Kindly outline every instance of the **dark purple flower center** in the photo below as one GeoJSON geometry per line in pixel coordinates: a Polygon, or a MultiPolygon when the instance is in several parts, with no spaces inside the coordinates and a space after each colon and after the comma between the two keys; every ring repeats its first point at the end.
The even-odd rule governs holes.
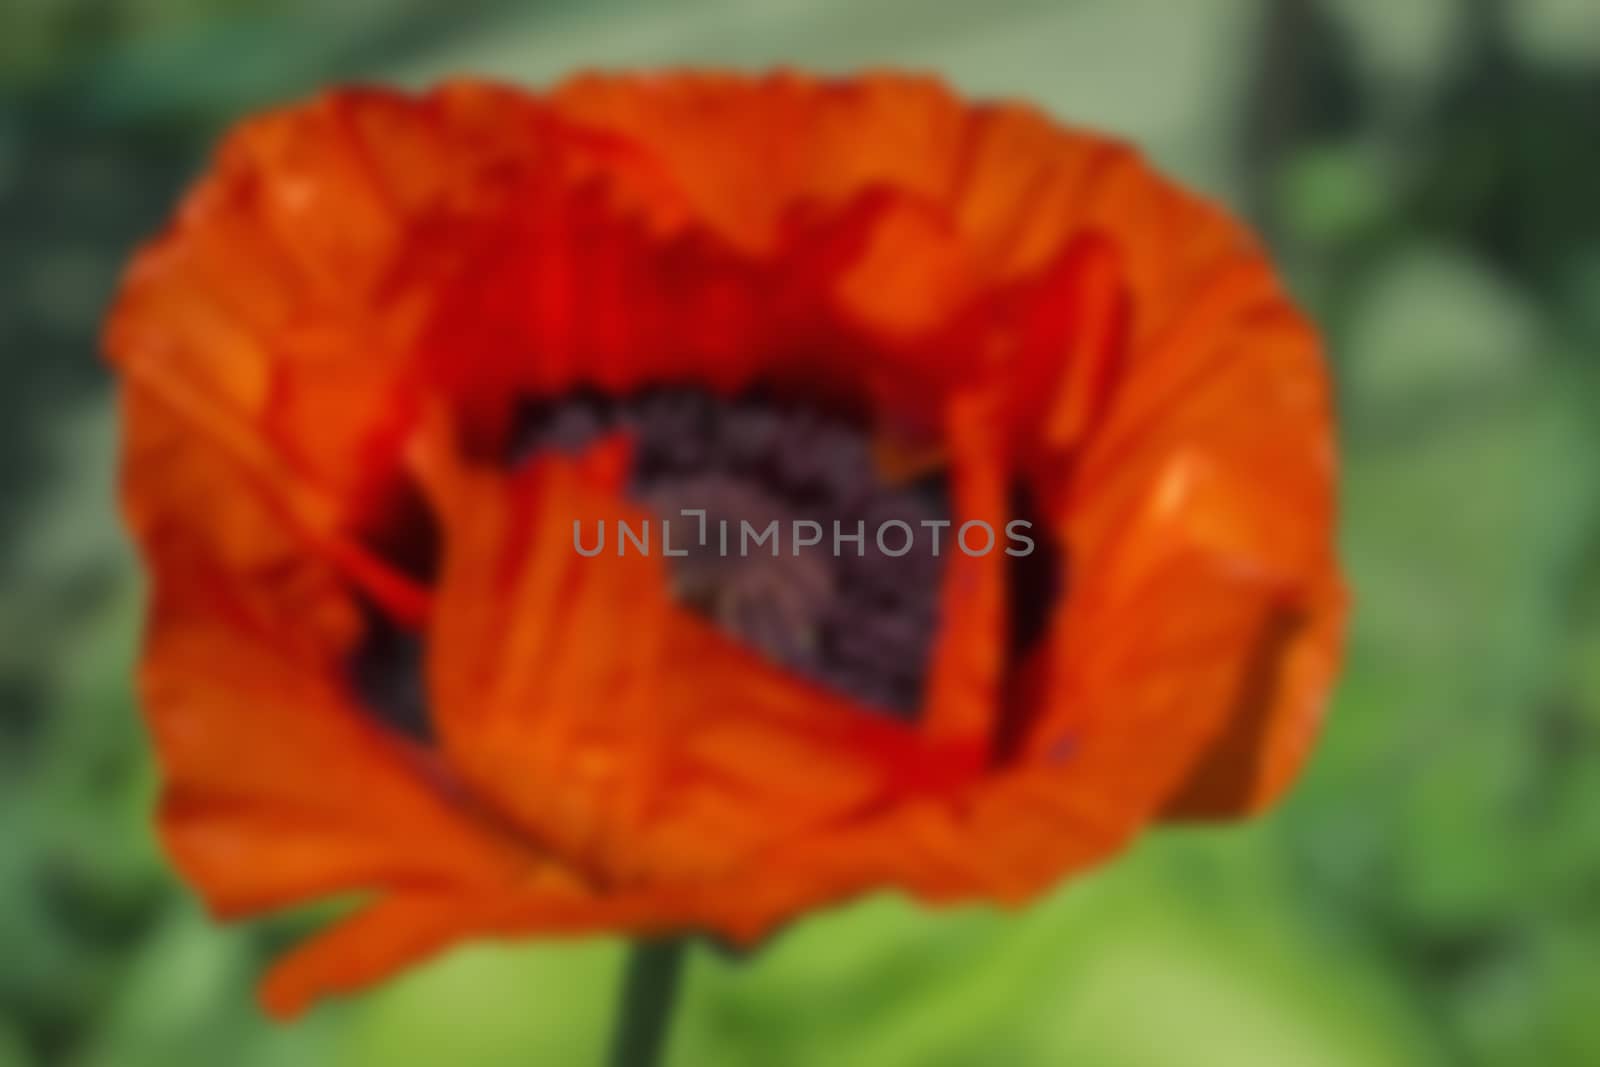
{"type": "MultiPolygon", "coordinates": [[[[620,397],[586,389],[526,404],[518,414],[506,462],[519,465],[548,452],[575,454],[612,433],[628,434],[634,456],[630,495],[658,518],[647,529],[582,526],[574,534],[573,551],[594,556],[647,552],[665,557],[675,598],[772,662],[895,718],[913,721],[923,701],[939,616],[945,563],[959,548],[944,474],[899,482],[883,476],[871,453],[869,432],[854,419],[755,392],[729,399],[691,386],[658,386],[620,397]]],[[[422,641],[375,613],[367,638],[352,660],[352,678],[367,705],[390,726],[421,740],[431,737],[421,675],[422,641]]],[[[1021,651],[1038,636],[1059,586],[1059,568],[1042,530],[1034,529],[1037,552],[1009,558],[1012,648],[1021,651]]],[[[1026,495],[1018,493],[1016,518],[1029,518],[1026,495]]]]}
{"type": "MultiPolygon", "coordinates": [[[[843,417],[757,395],[726,400],[692,387],[659,387],[621,398],[585,392],[529,406],[519,421],[514,458],[521,459],[547,450],[578,451],[607,433],[626,432],[633,442],[632,495],[666,522],[652,524],[650,550],[687,553],[667,559],[675,597],[775,663],[899,718],[912,718],[920,704],[936,629],[943,559],[934,553],[931,523],[943,523],[943,557],[953,549],[943,478],[896,484],[878,474],[866,431],[843,417]]],[[[602,552],[637,551],[637,541],[621,545],[622,530],[611,528],[602,552]]],[[[592,549],[599,530],[589,529],[580,538],[592,549]]]]}

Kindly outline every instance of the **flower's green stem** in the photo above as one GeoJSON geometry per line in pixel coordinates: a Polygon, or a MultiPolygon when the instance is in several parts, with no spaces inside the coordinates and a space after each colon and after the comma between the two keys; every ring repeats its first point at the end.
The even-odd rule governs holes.
{"type": "Polygon", "coordinates": [[[685,938],[638,942],[630,952],[613,1038],[609,1067],[660,1067],[664,1062],[673,1009],[688,946],[685,938]]]}

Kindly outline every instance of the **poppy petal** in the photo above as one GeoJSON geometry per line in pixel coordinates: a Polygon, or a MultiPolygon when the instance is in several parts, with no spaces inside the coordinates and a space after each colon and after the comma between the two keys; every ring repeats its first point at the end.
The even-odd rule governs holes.
{"type": "Polygon", "coordinates": [[[414,753],[371,723],[354,703],[340,672],[361,622],[340,574],[319,555],[307,554],[273,497],[235,468],[226,454],[194,447],[187,425],[136,391],[125,397],[129,465],[125,487],[130,523],[139,531],[155,589],[141,671],[142,701],[156,741],[167,786],[159,822],[170,849],[216,910],[233,914],[362,885],[503,878],[532,862],[527,853],[479,827],[430,777],[414,753]],[[207,523],[190,521],[195,507],[206,508],[207,523]]]}
{"type": "Polygon", "coordinates": [[[609,882],[649,876],[664,881],[708,878],[770,844],[873,803],[924,772],[919,740],[911,731],[765,663],[671,600],[660,540],[654,554],[623,550],[616,523],[666,536],[655,517],[623,499],[627,442],[617,437],[573,459],[545,458],[512,475],[462,465],[440,452],[427,463],[430,488],[446,521],[446,557],[430,629],[429,685],[439,729],[454,766],[531,834],[593,877],[609,882]],[[574,525],[589,539],[601,521],[612,527],[612,543],[593,558],[576,550],[574,525]]]}
{"type": "Polygon", "coordinates": [[[425,960],[462,940],[487,937],[573,936],[622,930],[646,931],[663,926],[660,913],[682,906],[670,897],[642,892],[603,898],[584,895],[559,886],[535,887],[512,893],[477,895],[466,893],[399,893],[383,897],[327,929],[276,962],[262,985],[261,1000],[269,1012],[279,1018],[295,1018],[320,997],[359,990],[425,960]]]}
{"type": "Polygon", "coordinates": [[[1169,555],[1129,562],[1118,588],[1095,596],[1107,618],[1140,618],[1139,626],[1095,629],[1093,651],[1081,650],[1086,631],[1067,629],[1081,644],[1069,674],[1054,681],[1055,697],[1034,751],[1012,768],[946,797],[920,800],[787,848],[760,871],[770,913],[755,890],[742,891],[741,921],[756,933],[785,910],[892,883],[929,902],[992,898],[1018,902],[1077,869],[1102,861],[1125,844],[1171,794],[1200,752],[1222,732],[1225,716],[1248,679],[1232,651],[1259,632],[1279,596],[1276,585],[1178,545],[1169,555]]]}
{"type": "Polygon", "coordinates": [[[191,601],[182,617],[157,614],[140,683],[165,774],[166,788],[160,819],[164,838],[185,871],[221,913],[237,914],[309,899],[339,890],[395,885],[502,882],[535,865],[533,853],[495,834],[467,814],[442,782],[432,784],[422,760],[365,718],[340,692],[301,665],[272,654],[259,635],[231,624],[224,605],[213,615],[195,614],[191,601]]]}

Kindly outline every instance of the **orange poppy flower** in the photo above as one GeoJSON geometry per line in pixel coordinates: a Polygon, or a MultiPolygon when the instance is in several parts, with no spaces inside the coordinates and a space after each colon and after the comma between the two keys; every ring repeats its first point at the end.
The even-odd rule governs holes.
{"type": "Polygon", "coordinates": [[[1220,212],[1157,176],[1126,146],[1058,126],[1025,106],[967,106],[928,78],[688,75],[580,77],[541,97],[480,83],[454,83],[422,96],[347,90],[250,120],[230,135],[170,226],[130,266],[105,339],[123,383],[125,508],[153,581],[140,687],[166,780],[158,821],[167,848],[216,913],[233,917],[356,890],[369,902],[278,964],[264,988],[269,1008],[290,1015],[320,994],[356,989],[465,937],[705,930],[745,943],[804,910],[884,887],[931,902],[1020,901],[1111,855],[1152,822],[1258,810],[1292,779],[1315,733],[1338,657],[1344,600],[1331,543],[1335,457],[1319,341],[1249,236],[1220,212]],[[646,550],[622,537],[692,513],[702,522],[777,520],[784,544],[749,552],[646,550]],[[1032,551],[968,551],[967,531],[1019,523],[1032,551]],[[797,530],[844,517],[845,541],[802,554],[797,530]],[[851,537],[869,517],[913,550],[851,537]],[[609,521],[615,544],[589,552],[609,521]]]}

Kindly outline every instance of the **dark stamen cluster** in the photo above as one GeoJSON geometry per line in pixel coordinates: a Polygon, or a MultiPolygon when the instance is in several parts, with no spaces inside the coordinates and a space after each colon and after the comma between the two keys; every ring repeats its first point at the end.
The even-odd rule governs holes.
{"type": "MultiPolygon", "coordinates": [[[[937,625],[943,558],[953,553],[953,525],[943,526],[943,551],[935,553],[926,525],[950,522],[950,507],[943,477],[902,484],[884,479],[873,464],[867,434],[851,420],[756,394],[726,400],[692,387],[659,387],[619,398],[584,389],[528,405],[519,414],[506,461],[517,465],[546,452],[576,453],[610,433],[627,433],[633,442],[632,495],[673,526],[672,545],[688,554],[668,558],[675,597],[772,661],[899,718],[912,719],[921,705],[937,625]],[[873,532],[894,519],[918,532],[911,551],[898,556],[882,551],[873,532]],[[775,522],[784,533],[776,556],[765,542],[742,552],[739,538],[744,522],[759,531],[775,522]],[[822,542],[797,553],[789,533],[795,520],[810,520],[823,530],[822,542]],[[834,522],[850,534],[864,526],[864,541],[833,545],[834,522]],[[683,517],[683,509],[704,510],[705,543],[699,543],[700,519],[683,517]]],[[[432,735],[422,675],[423,640],[373,608],[364,639],[349,661],[351,683],[366,706],[392,729],[427,743],[432,735]]],[[[1007,558],[1010,658],[1014,664],[1043,636],[1050,608],[1064,591],[1066,560],[1041,536],[1035,553],[1007,558]]],[[[390,561],[422,577],[434,572],[437,526],[420,498],[400,512],[379,549],[400,545],[390,561]]],[[[1012,499],[1012,516],[1035,521],[1034,501],[1019,482],[1012,499]]]]}
{"type": "MultiPolygon", "coordinates": [[[[754,394],[726,401],[698,388],[664,386],[621,398],[586,391],[528,406],[515,437],[512,459],[517,462],[545,450],[578,451],[607,433],[627,432],[634,446],[633,496],[672,523],[674,546],[688,549],[688,556],[670,559],[675,594],[681,601],[778,664],[899,717],[913,717],[921,701],[937,621],[942,562],[922,521],[950,519],[943,479],[901,485],[883,479],[872,460],[867,433],[847,419],[754,394]],[[881,551],[875,532],[889,520],[900,520],[917,532],[910,551],[898,556],[881,551]],[[783,532],[777,555],[765,544],[743,552],[739,536],[744,524],[761,531],[775,520],[783,532]],[[823,530],[821,543],[798,551],[789,538],[795,520],[810,520],[823,530]],[[704,526],[681,512],[704,509],[704,526]],[[835,542],[835,524],[847,537],[835,542]],[[726,549],[720,534],[731,531],[726,549]],[[864,529],[860,543],[849,537],[864,529]]],[[[896,553],[904,540],[896,535],[886,546],[896,553]]],[[[952,551],[946,529],[943,553],[952,551]]]]}
{"type": "Polygon", "coordinates": [[[389,727],[420,742],[431,743],[434,737],[426,696],[422,637],[415,632],[401,627],[375,606],[368,604],[366,608],[367,624],[361,641],[353,652],[348,665],[350,682],[364,707],[373,712],[389,727]]]}

